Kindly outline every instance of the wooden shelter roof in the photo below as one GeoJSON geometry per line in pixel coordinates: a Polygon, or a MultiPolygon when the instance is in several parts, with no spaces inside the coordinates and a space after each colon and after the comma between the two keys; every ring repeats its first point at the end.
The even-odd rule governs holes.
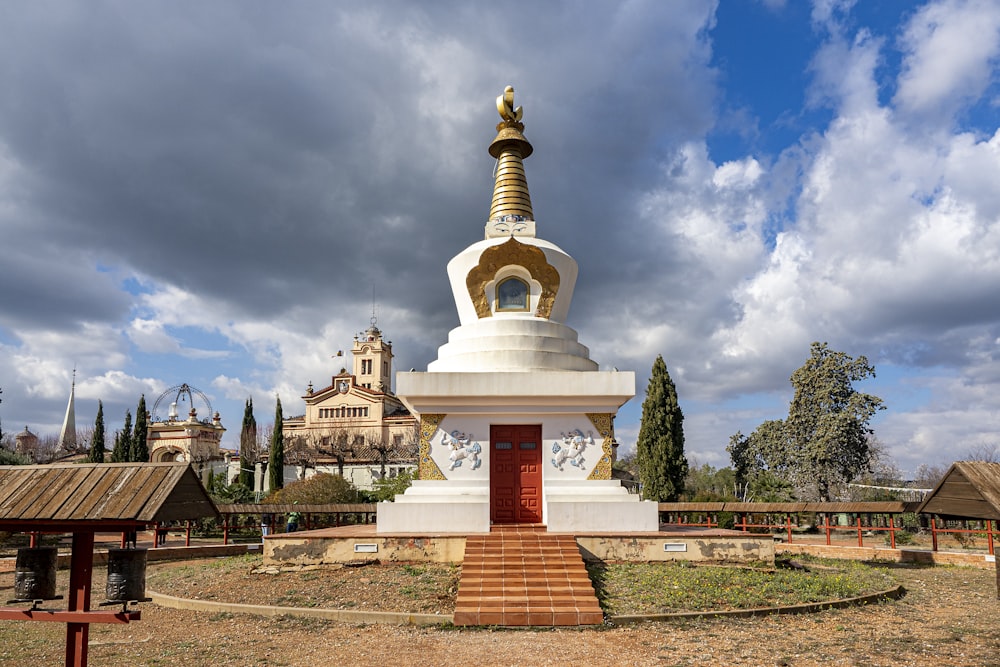
{"type": "Polygon", "coordinates": [[[116,530],[149,523],[193,519],[209,516],[218,517],[218,512],[193,470],[185,463],[118,463],[114,464],[68,464],[21,466],[0,466],[0,530],[26,531],[35,530],[72,532],[78,530],[116,530]]]}
{"type": "Polygon", "coordinates": [[[920,505],[919,512],[951,517],[972,518],[1000,520],[1000,463],[958,461],[954,463],[932,491],[920,505]]]}

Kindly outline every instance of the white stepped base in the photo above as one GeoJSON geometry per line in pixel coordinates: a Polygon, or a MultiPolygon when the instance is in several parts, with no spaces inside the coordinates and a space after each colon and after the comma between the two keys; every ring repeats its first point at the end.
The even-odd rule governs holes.
{"type": "Polygon", "coordinates": [[[488,481],[482,482],[475,481],[463,482],[428,480],[415,480],[410,488],[393,502],[379,503],[377,507],[377,533],[430,533],[453,532],[474,533],[489,532],[490,522],[490,502],[488,481]]]}
{"type": "Polygon", "coordinates": [[[438,359],[428,365],[428,372],[455,372],[598,371],[598,364],[589,358],[589,349],[578,342],[576,331],[565,325],[545,319],[523,316],[496,316],[465,324],[449,332],[449,342],[439,348],[438,359]]]}
{"type": "Polygon", "coordinates": [[[587,480],[573,481],[551,480],[545,484],[546,522],[548,530],[554,532],[655,532],[659,529],[658,504],[652,501],[643,501],[636,495],[628,493],[618,480],[587,480]]]}
{"type": "MultiPolygon", "coordinates": [[[[545,507],[545,522],[549,531],[578,533],[597,532],[656,532],[659,527],[657,502],[641,501],[637,495],[631,494],[616,480],[547,480],[544,485],[545,507]]],[[[377,507],[377,533],[441,533],[445,532],[482,533],[490,531],[490,501],[488,480],[466,482],[418,480],[393,502],[379,503],[377,507]]]]}

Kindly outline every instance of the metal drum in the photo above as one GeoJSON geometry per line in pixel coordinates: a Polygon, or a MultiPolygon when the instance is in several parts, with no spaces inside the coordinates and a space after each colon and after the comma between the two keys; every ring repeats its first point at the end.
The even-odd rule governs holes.
{"type": "Polygon", "coordinates": [[[141,601],[146,599],[145,592],[146,564],[147,549],[108,549],[108,571],[106,589],[107,600],[116,602],[141,601]]]}
{"type": "Polygon", "coordinates": [[[56,593],[57,547],[53,546],[19,548],[17,553],[14,585],[15,597],[19,600],[47,600],[56,599],[56,593]]]}

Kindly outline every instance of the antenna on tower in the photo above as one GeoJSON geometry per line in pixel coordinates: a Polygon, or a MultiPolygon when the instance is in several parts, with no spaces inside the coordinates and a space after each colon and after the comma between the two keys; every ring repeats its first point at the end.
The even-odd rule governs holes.
{"type": "Polygon", "coordinates": [[[372,327],[376,327],[377,323],[376,305],[375,298],[375,287],[376,286],[372,285],[372,313],[370,321],[372,327]]]}

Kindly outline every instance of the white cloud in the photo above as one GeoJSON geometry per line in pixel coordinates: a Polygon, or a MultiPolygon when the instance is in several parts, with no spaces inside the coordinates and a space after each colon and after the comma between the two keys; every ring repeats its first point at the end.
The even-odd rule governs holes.
{"type": "MultiPolygon", "coordinates": [[[[262,10],[254,15],[223,3],[180,18],[151,6],[87,13],[33,4],[0,27],[0,81],[9,93],[0,100],[0,220],[7,281],[0,293],[0,372],[5,384],[4,418],[58,425],[75,363],[82,402],[102,398],[117,421],[143,390],[149,398],[177,380],[209,387],[227,425],[239,424],[241,402],[252,394],[264,422],[277,392],[292,415],[308,381],[322,387],[349,359],[331,359],[367,322],[374,285],[383,330],[396,341],[397,369],[423,368],[457,322],[443,269],[448,257],[479,237],[489,201],[491,160],[484,154],[497,119],[491,102],[506,83],[514,84],[536,152],[526,165],[542,236],[565,247],[581,264],[572,322],[599,363],[638,370],[640,385],[655,355],[663,353],[684,402],[699,405],[689,416],[688,444],[699,459],[721,464],[727,436],[764,410],[742,410],[720,402],[782,393],[815,339],[854,355],[906,364],[915,375],[936,364],[926,400],[905,415],[886,417],[884,441],[897,452],[916,442],[981,438],[1000,373],[997,350],[1000,283],[1000,132],[955,130],[971,102],[993,91],[998,8],[981,2],[933,2],[908,12],[899,42],[858,25],[853,1],[821,0],[798,36],[814,40],[808,105],[771,124],[753,98],[725,100],[721,106],[745,108],[750,131],[719,127],[717,103],[727,95],[722,44],[711,44],[716,2],[629,2],[582,13],[560,3],[459,6],[396,4],[391,9],[262,10]],[[714,130],[762,146],[780,133],[782,146],[713,158],[714,130]],[[885,102],[892,75],[897,43],[905,64],[893,102],[885,102]],[[961,392],[968,405],[940,406],[941,394],[961,392]]],[[[776,95],[798,100],[801,92],[772,81],[776,95]]],[[[799,20],[770,0],[771,18],[799,20]]],[[[620,440],[637,430],[622,420],[620,440]]]]}
{"type": "Polygon", "coordinates": [[[997,57],[1000,53],[1000,5],[990,0],[944,0],[926,4],[916,11],[904,29],[899,42],[905,54],[894,101],[899,109],[906,113],[930,116],[940,121],[946,121],[967,102],[979,98],[991,82],[997,57]]]}

